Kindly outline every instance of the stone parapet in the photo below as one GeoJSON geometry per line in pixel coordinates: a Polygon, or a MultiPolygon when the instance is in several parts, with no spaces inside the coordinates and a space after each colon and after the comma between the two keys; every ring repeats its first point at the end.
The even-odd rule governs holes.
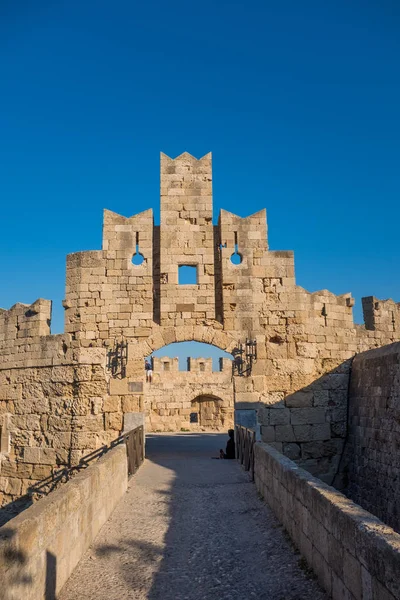
{"type": "Polygon", "coordinates": [[[392,299],[384,300],[380,300],[373,296],[362,298],[365,327],[368,330],[387,332],[400,332],[400,303],[396,303],[392,299]]]}
{"type": "Polygon", "coordinates": [[[361,508],[339,492],[315,478],[275,450],[265,444],[257,443],[255,447],[255,482],[259,492],[288,532],[294,543],[317,576],[321,585],[333,600],[397,600],[400,596],[400,536],[374,516],[361,508]]]}
{"type": "Polygon", "coordinates": [[[127,489],[127,455],[125,445],[123,444],[111,450],[102,458],[59,489],[35,504],[0,528],[0,587],[3,600],[40,600],[56,597],[83,555],[113,511],[116,505],[127,489]]]}
{"type": "Polygon", "coordinates": [[[168,378],[169,374],[174,374],[179,372],[179,359],[176,357],[172,358],[168,357],[152,357],[153,368],[154,374],[161,374],[165,373],[168,378]]]}

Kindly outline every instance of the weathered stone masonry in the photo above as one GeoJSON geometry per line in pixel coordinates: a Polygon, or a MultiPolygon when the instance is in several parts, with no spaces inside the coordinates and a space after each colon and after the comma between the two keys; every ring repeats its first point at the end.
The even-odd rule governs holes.
{"type": "Polygon", "coordinates": [[[234,396],[232,376],[232,362],[228,359],[221,359],[220,371],[212,372],[212,359],[189,358],[189,371],[178,371],[178,358],[153,358],[154,371],[152,384],[145,384],[145,412],[149,415],[148,424],[151,430],[166,430],[179,431],[182,427],[182,422],[186,423],[183,428],[193,431],[214,429],[226,431],[234,425],[234,396]],[[190,420],[191,415],[195,416],[196,420],[190,420]]]}
{"type": "MultiPolygon", "coordinates": [[[[42,299],[30,306],[18,304],[0,314],[0,406],[2,422],[2,451],[0,489],[3,504],[24,493],[32,481],[37,480],[57,466],[76,463],[80,457],[115,437],[123,428],[126,413],[145,413],[147,429],[191,428],[189,406],[197,398],[187,395],[185,403],[171,408],[169,391],[162,407],[159,392],[167,388],[160,379],[151,387],[144,382],[143,358],[172,342],[194,340],[213,344],[229,352],[248,337],[257,340],[258,359],[250,376],[234,378],[236,416],[243,410],[256,410],[263,440],[330,482],[336,473],[345,438],[350,361],[356,353],[400,340],[399,304],[370,297],[363,300],[365,326],[354,326],[352,311],[354,301],[349,294],[337,296],[325,290],[310,293],[295,284],[293,251],[270,251],[268,245],[265,210],[243,218],[222,209],[217,226],[212,223],[212,184],[211,153],[198,160],[185,152],[174,160],[161,154],[161,226],[155,226],[151,209],[128,218],[105,210],[102,250],[74,253],[67,257],[64,335],[51,336],[49,328],[51,303],[42,299]],[[107,367],[107,352],[122,338],[128,342],[128,361],[125,377],[111,377],[107,367]],[[178,285],[178,266],[187,264],[197,268],[196,285],[178,285]],[[233,265],[231,258],[237,249],[242,263],[233,265]],[[141,265],[132,264],[133,254],[144,258],[141,265]]],[[[213,381],[210,373],[203,394],[220,399],[222,382],[213,381]]],[[[183,386],[185,374],[176,374],[183,386]]]]}
{"type": "Polygon", "coordinates": [[[357,356],[353,361],[349,400],[349,435],[344,459],[347,483],[347,494],[356,502],[377,516],[400,533],[400,343],[395,343],[384,348],[368,351],[357,356]]]}

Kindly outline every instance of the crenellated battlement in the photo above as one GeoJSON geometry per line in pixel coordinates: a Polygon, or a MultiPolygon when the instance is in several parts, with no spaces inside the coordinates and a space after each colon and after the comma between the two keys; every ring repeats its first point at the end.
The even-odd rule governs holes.
{"type": "Polygon", "coordinates": [[[400,332],[400,303],[396,303],[392,299],[380,300],[373,296],[362,298],[363,311],[366,330],[392,332],[400,332]]]}
{"type": "Polygon", "coordinates": [[[178,357],[173,358],[169,357],[152,357],[153,371],[154,373],[167,378],[172,374],[184,377],[195,375],[217,375],[221,373],[232,375],[232,360],[225,358],[219,358],[219,370],[213,372],[213,358],[199,358],[187,357],[187,370],[183,371],[179,371],[179,361],[178,357]]]}
{"type": "Polygon", "coordinates": [[[341,342],[328,342],[343,347],[352,338],[355,352],[363,339],[367,345],[373,344],[371,331],[380,332],[391,342],[399,320],[397,304],[381,304],[378,310],[368,299],[364,299],[366,322],[364,329],[355,326],[353,316],[354,299],[348,294],[336,295],[325,289],[310,293],[296,284],[293,251],[269,251],[267,236],[267,215],[265,209],[243,218],[227,210],[221,210],[217,226],[212,224],[212,157],[210,153],[198,159],[186,152],[175,159],[161,153],[160,170],[161,225],[155,226],[151,208],[129,218],[105,209],[103,229],[103,250],[73,254],[67,257],[67,281],[65,306],[66,332],[71,333],[76,343],[83,346],[112,345],[116,338],[145,339],[158,327],[204,326],[205,322],[232,332],[242,331],[242,337],[263,332],[264,328],[300,325],[322,340],[332,336],[340,337],[341,342]],[[189,284],[180,281],[180,267],[191,267],[195,279],[189,284]]]}
{"type": "MultiPolygon", "coordinates": [[[[221,238],[222,250],[226,248],[232,253],[236,251],[241,254],[257,249],[268,250],[267,235],[267,217],[266,208],[246,217],[242,217],[221,208],[219,218],[219,225],[221,238]]],[[[256,255],[255,258],[263,258],[256,255]]],[[[263,264],[261,262],[252,264],[263,264]]]]}
{"type": "Polygon", "coordinates": [[[158,374],[165,373],[179,373],[179,358],[177,357],[173,358],[169,357],[153,357],[152,360],[153,371],[158,374]]]}
{"type": "Polygon", "coordinates": [[[21,303],[17,303],[7,310],[0,308],[0,343],[23,339],[50,335],[52,301],[39,299],[30,305],[21,303]]]}
{"type": "Polygon", "coordinates": [[[187,151],[186,151],[174,158],[170,157],[164,153],[160,152],[160,172],[169,175],[179,175],[178,181],[190,179],[190,174],[200,174],[211,175],[212,155],[211,151],[198,159],[187,151]]]}
{"type": "Polygon", "coordinates": [[[173,159],[161,153],[160,170],[160,196],[161,224],[166,231],[178,225],[184,231],[196,225],[198,231],[205,226],[212,227],[212,157],[210,152],[198,160],[186,152],[173,159]]]}
{"type": "Polygon", "coordinates": [[[153,233],[153,210],[149,209],[130,217],[125,217],[109,210],[105,209],[103,216],[103,250],[107,251],[109,257],[118,260],[126,258],[131,260],[133,252],[137,251],[145,254],[144,259],[145,263],[151,261],[153,233]]]}

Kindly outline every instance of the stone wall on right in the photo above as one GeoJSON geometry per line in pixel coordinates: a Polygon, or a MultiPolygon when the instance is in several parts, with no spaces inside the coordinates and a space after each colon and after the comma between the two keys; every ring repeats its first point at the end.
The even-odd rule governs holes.
{"type": "Polygon", "coordinates": [[[300,468],[292,461],[266,444],[256,443],[255,448],[255,484],[260,495],[270,507],[284,527],[303,557],[316,575],[320,584],[332,600],[398,600],[400,596],[400,536],[376,517],[359,506],[334,489],[300,468]]]}
{"type": "Polygon", "coordinates": [[[373,514],[400,533],[400,343],[394,343],[385,347],[364,352],[355,357],[352,364],[349,392],[349,432],[345,455],[345,469],[348,473],[347,495],[354,501],[373,514]]]}

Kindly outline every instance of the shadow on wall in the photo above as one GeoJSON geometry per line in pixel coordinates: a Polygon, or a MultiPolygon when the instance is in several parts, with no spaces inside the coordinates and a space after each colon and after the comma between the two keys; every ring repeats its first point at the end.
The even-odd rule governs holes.
{"type": "Polygon", "coordinates": [[[0,508],[0,528],[4,525],[9,521],[14,518],[23,511],[33,504],[33,499],[27,494],[16,500],[4,505],[0,508]]]}
{"type": "Polygon", "coordinates": [[[348,409],[348,394],[352,360],[349,359],[297,391],[286,396],[271,392],[271,399],[274,403],[264,405],[258,412],[262,441],[272,446],[312,474],[317,476],[330,485],[334,482],[341,488],[344,484],[338,476],[347,433],[348,409]]]}
{"type": "Polygon", "coordinates": [[[31,486],[26,494],[20,498],[5,505],[0,508],[0,528],[8,522],[22,512],[31,506],[34,502],[56,490],[57,488],[66,483],[73,477],[94,462],[95,462],[107,452],[123,441],[123,436],[120,436],[108,445],[104,445],[82,457],[77,465],[70,467],[64,467],[55,471],[47,477],[39,481],[33,481],[31,486]]]}
{"type": "MultiPolygon", "coordinates": [[[[27,597],[29,588],[38,575],[32,568],[32,564],[29,568],[25,552],[19,548],[20,542],[15,537],[15,531],[11,528],[2,528],[0,535],[1,557],[2,571],[7,571],[7,577],[8,585],[4,585],[0,577],[1,595],[2,600],[13,600],[18,597],[21,599],[27,597]],[[19,596],[14,595],[19,592],[19,596]]],[[[56,600],[57,558],[53,553],[46,551],[46,567],[44,575],[43,587],[44,591],[43,600],[56,600]]]]}
{"type": "Polygon", "coordinates": [[[48,551],[46,551],[46,569],[45,592],[45,600],[55,600],[56,596],[56,586],[57,564],[57,559],[55,555],[48,551]]]}

